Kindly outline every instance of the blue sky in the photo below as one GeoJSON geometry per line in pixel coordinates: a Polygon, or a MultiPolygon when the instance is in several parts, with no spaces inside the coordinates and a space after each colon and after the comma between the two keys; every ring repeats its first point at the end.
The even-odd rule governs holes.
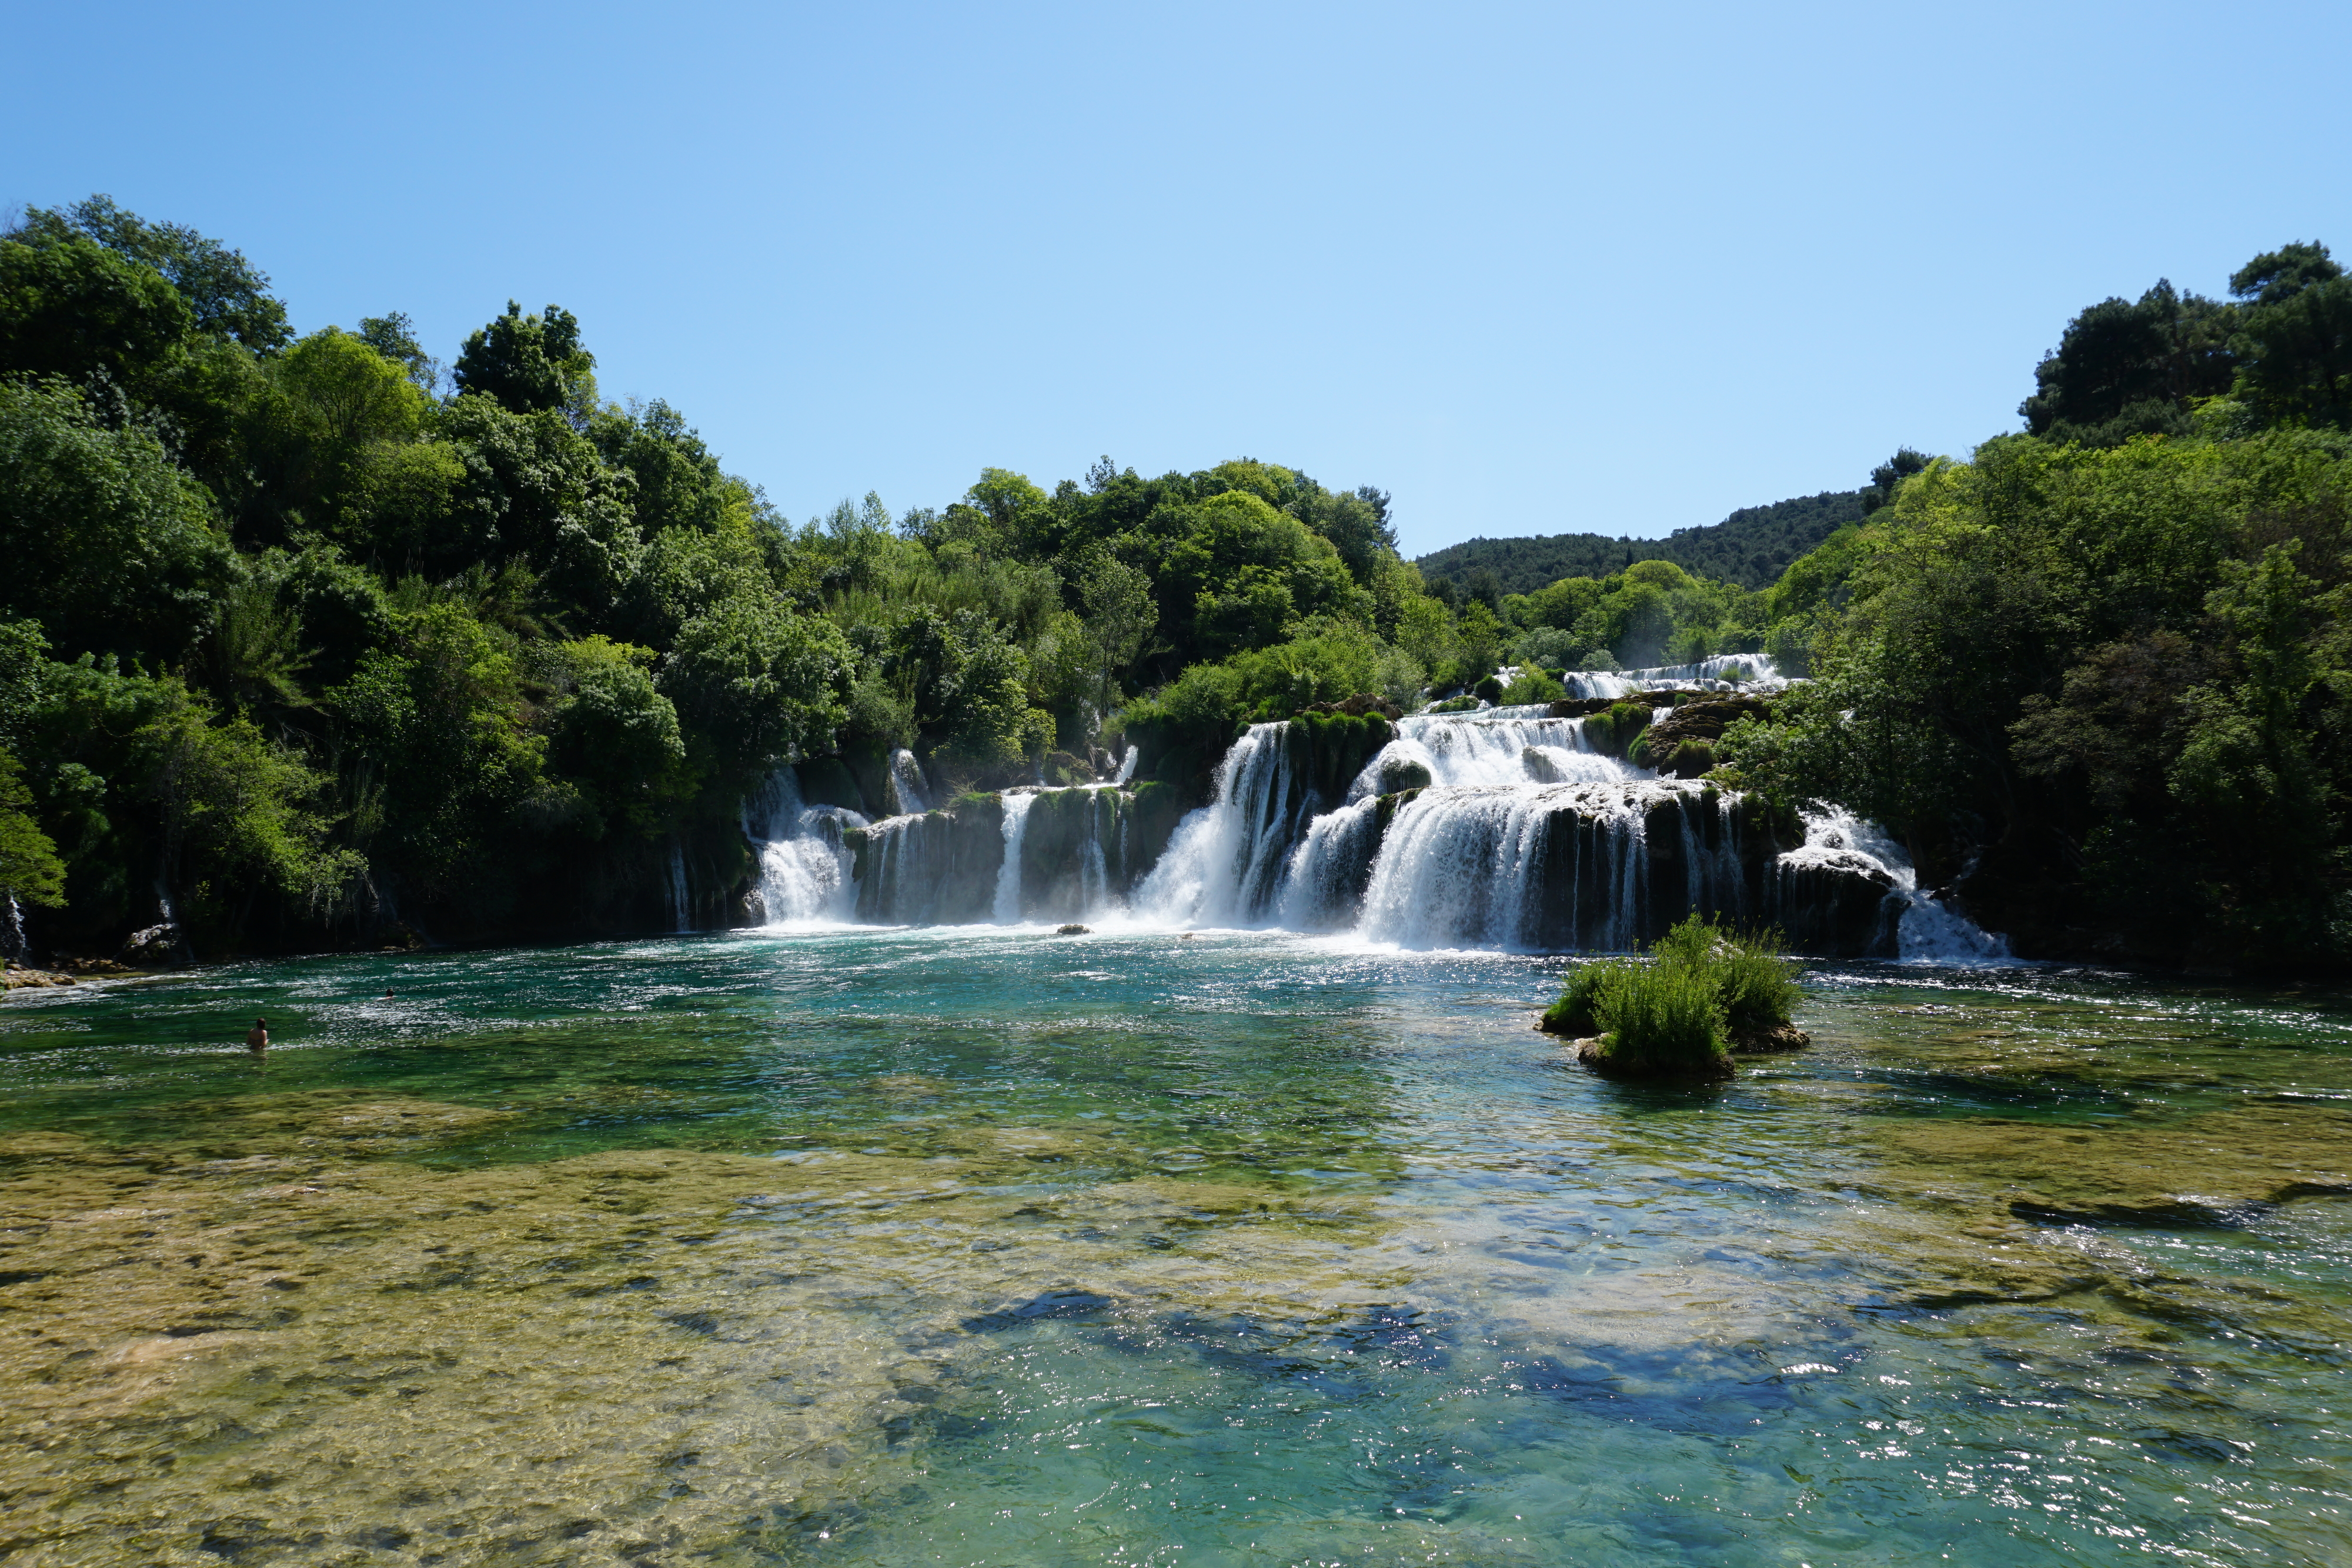
{"type": "Polygon", "coordinates": [[[1654,536],[1761,501],[1853,485],[1898,444],[1958,454],[2015,422],[2035,361],[2082,305],[2166,277],[2210,294],[2257,250],[2318,237],[2352,258],[2352,193],[2341,133],[2352,7],[2288,2],[2242,13],[2168,5],[37,5],[13,0],[4,16],[10,88],[0,105],[0,204],[57,204],[93,192],[228,240],[270,273],[302,329],[403,308],[442,358],[510,297],[577,313],[608,397],[665,397],[794,518],[874,488],[895,508],[949,502],[988,464],[1052,485],[1105,454],[1149,474],[1246,455],[1295,465],[1332,486],[1389,488],[1409,555],[1472,537],[1587,529],[1654,536]]]}

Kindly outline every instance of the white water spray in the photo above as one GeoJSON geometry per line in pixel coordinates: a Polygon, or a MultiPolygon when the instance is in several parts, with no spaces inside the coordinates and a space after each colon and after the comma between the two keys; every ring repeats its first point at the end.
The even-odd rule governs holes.
{"type": "Polygon", "coordinates": [[[1034,792],[1006,793],[1002,796],[1003,861],[999,870],[992,915],[996,924],[1013,925],[1021,922],[1021,850],[1028,813],[1035,800],[1034,792]]]}
{"type": "Polygon", "coordinates": [[[2012,957],[2004,936],[1984,931],[1917,886],[1916,870],[1906,851],[1882,829],[1841,808],[1804,814],[1807,842],[1780,857],[1785,866],[1823,865],[1878,874],[1893,883],[1890,897],[1899,900],[1898,956],[1905,960],[1961,965],[2010,962],[2012,957]]]}
{"type": "Polygon", "coordinates": [[[893,796],[893,814],[902,815],[926,812],[931,809],[929,788],[919,762],[910,750],[901,748],[893,753],[890,765],[890,787],[893,796]]]}
{"type": "Polygon", "coordinates": [[[849,854],[842,837],[844,829],[867,826],[861,814],[834,806],[809,806],[803,799],[793,768],[781,765],[760,791],[743,803],[743,827],[746,836],[760,846],[760,898],[767,922],[772,925],[841,921],[851,918],[854,903],[849,854]]]}

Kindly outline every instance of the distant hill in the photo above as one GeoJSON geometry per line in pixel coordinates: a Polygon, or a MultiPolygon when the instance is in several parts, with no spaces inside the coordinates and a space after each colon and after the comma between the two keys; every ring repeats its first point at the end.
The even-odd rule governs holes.
{"type": "Polygon", "coordinates": [[[1449,580],[1467,589],[1471,576],[1482,569],[1493,571],[1504,594],[1530,592],[1563,577],[1601,577],[1642,559],[1669,559],[1693,573],[1760,589],[1775,581],[1791,560],[1813,549],[1839,527],[1863,519],[1866,491],[1826,492],[1737,510],[1719,524],[1678,529],[1663,538],[1640,539],[1586,533],[1505,538],[1475,538],[1419,558],[1417,563],[1430,580],[1449,580]]]}

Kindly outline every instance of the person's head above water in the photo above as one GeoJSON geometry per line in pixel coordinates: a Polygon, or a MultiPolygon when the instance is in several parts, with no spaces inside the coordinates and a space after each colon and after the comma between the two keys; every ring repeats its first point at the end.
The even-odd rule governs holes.
{"type": "Polygon", "coordinates": [[[258,1029],[266,1029],[268,1025],[266,1018],[257,1018],[255,1020],[255,1027],[258,1029]]]}

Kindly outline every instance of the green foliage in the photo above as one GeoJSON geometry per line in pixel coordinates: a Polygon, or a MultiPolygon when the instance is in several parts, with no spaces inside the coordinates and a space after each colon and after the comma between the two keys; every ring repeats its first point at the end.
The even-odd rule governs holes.
{"type": "Polygon", "coordinates": [[[152,268],[126,260],[79,236],[46,244],[26,243],[21,237],[0,245],[0,371],[84,380],[97,373],[128,382],[184,341],[194,327],[194,316],[171,285],[152,268]]]}
{"type": "Polygon", "coordinates": [[[454,368],[457,389],[489,398],[511,413],[525,415],[564,408],[593,369],[593,361],[582,345],[578,322],[572,313],[550,304],[538,318],[524,316],[518,303],[510,299],[504,313],[467,337],[454,368]]]}
{"type": "Polygon", "coordinates": [[[1760,1036],[1788,1025],[1800,993],[1776,934],[1742,934],[1695,914],[1671,928],[1652,948],[1648,963],[1615,958],[1582,965],[1542,1019],[1542,1027],[1554,1033],[1602,1037],[1601,1065],[1636,1075],[1717,1075],[1728,1071],[1727,1035],[1760,1036]]]}
{"type": "Polygon", "coordinates": [[[194,330],[264,356],[276,352],[291,339],[284,306],[268,293],[269,280],[239,253],[182,225],[149,222],[117,206],[108,195],[96,195],[60,210],[28,209],[17,237],[31,244],[55,246],[79,240],[92,242],[130,263],[150,268],[165,279],[189,309],[194,330]]]}
{"type": "Polygon", "coordinates": [[[2295,244],[2257,258],[2231,277],[2232,292],[2241,298],[2240,331],[2231,343],[2241,365],[2231,392],[2265,422],[2277,424],[2352,427],[2352,284],[2322,245],[2295,244]]]}
{"type": "Polygon", "coordinates": [[[1549,703],[1563,698],[1567,694],[1560,681],[1541,669],[1521,669],[1510,683],[1501,690],[1499,701],[1501,706],[1549,703]]]}
{"type": "Polygon", "coordinates": [[[723,600],[683,624],[663,666],[659,686],[702,738],[717,766],[744,782],[791,755],[831,750],[835,732],[845,716],[844,702],[849,676],[849,649],[838,631],[821,618],[793,614],[774,601],[745,595],[723,600]]]}
{"type": "Polygon", "coordinates": [[[20,904],[56,906],[64,903],[65,867],[58,856],[55,843],[43,832],[30,810],[35,801],[22,777],[22,766],[11,752],[0,747],[0,894],[14,898],[20,904]]]}
{"type": "Polygon", "coordinates": [[[1759,1035],[1789,1025],[1801,992],[1777,932],[1740,933],[1695,913],[1675,926],[1653,946],[1655,960],[1706,977],[1714,986],[1727,1030],[1736,1035],[1759,1035]]]}
{"type": "MultiPolygon", "coordinates": [[[[1493,571],[1502,594],[1535,596],[1563,579],[1599,580],[1644,559],[1670,560],[1693,574],[1758,590],[1771,582],[1790,562],[1815,546],[1837,528],[1863,519],[1867,491],[1829,492],[1735,511],[1718,524],[1678,529],[1662,538],[1610,538],[1595,533],[1472,540],[1419,558],[1416,563],[1427,579],[1465,587],[1473,571],[1493,571]]],[[[1548,615],[1538,623],[1566,626],[1573,623],[1573,614],[1556,620],[1548,615]]]]}
{"type": "Polygon", "coordinates": [[[1602,997],[1635,966],[1621,958],[1585,962],[1575,970],[1559,998],[1542,1016],[1541,1026],[1546,1031],[1575,1038],[1588,1038],[1602,1032],[1600,1009],[1602,997]]]}
{"type": "Polygon", "coordinates": [[[1653,721],[1653,706],[1648,700],[1637,697],[1618,701],[1607,708],[1590,715],[1583,721],[1583,736],[1595,751],[1622,758],[1628,756],[1653,721]]]}
{"type": "Polygon", "coordinates": [[[1728,1062],[1726,1023],[1715,978],[1706,970],[1667,961],[1626,965],[1613,971],[1592,1009],[1601,1028],[1601,1062],[1611,1069],[1641,1076],[1708,1075],[1727,1070],[1728,1062]]]}
{"type": "Polygon", "coordinates": [[[562,691],[545,709],[550,737],[548,761],[559,772],[593,789],[600,808],[598,830],[604,820],[618,816],[641,833],[656,830],[674,799],[690,792],[691,776],[685,770],[686,750],[676,706],[657,688],[649,670],[657,656],[649,649],[614,643],[601,634],[557,645],[562,691]]]}
{"type": "Polygon", "coordinates": [[[8,568],[0,577],[0,616],[36,619],[52,644],[68,653],[92,650],[162,658],[179,657],[211,622],[214,601],[235,577],[230,549],[214,529],[201,488],[175,466],[161,442],[137,424],[109,428],[79,392],[63,382],[0,382],[0,552],[8,568]]]}
{"type": "Polygon", "coordinates": [[[2036,369],[2037,392],[2019,408],[2030,433],[2057,441],[2113,447],[2140,434],[2186,434],[2193,402],[2229,390],[2233,364],[2228,345],[2234,315],[2229,307],[2194,294],[2181,295],[2161,279],[2135,304],[2114,298],[2083,310],[2067,327],[2059,345],[2036,369]]]}

